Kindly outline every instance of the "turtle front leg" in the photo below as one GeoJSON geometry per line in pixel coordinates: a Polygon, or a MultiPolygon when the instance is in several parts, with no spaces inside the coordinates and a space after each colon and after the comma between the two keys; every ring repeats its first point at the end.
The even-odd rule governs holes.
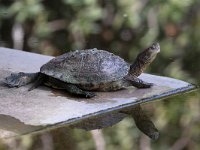
{"type": "Polygon", "coordinates": [[[79,88],[75,85],[70,84],[66,84],[65,87],[66,90],[70,93],[74,95],[81,96],[79,97],[91,98],[95,96],[96,94],[93,92],[85,91],[79,88]]]}
{"type": "Polygon", "coordinates": [[[142,80],[138,78],[134,78],[136,79],[131,80],[133,86],[137,87],[138,88],[149,88],[153,86],[153,83],[149,83],[142,80]]]}
{"type": "Polygon", "coordinates": [[[38,75],[38,73],[26,73],[20,72],[18,73],[13,73],[9,76],[5,78],[4,83],[8,85],[10,87],[18,87],[26,85],[36,80],[38,75]]]}

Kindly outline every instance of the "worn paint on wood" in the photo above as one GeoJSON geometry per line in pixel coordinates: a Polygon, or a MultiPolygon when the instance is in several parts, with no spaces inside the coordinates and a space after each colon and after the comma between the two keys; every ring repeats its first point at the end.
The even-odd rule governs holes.
{"type": "Polygon", "coordinates": [[[97,92],[97,96],[90,99],[78,98],[70,96],[67,92],[53,89],[43,86],[29,92],[27,90],[30,85],[18,88],[9,88],[3,84],[3,79],[12,72],[35,72],[39,71],[40,66],[47,62],[53,57],[30,53],[10,49],[0,48],[0,137],[8,137],[32,132],[45,129],[46,128],[57,127],[61,125],[64,125],[88,118],[119,110],[133,105],[151,101],[165,97],[194,89],[194,86],[186,82],[170,78],[146,74],[142,74],[140,78],[148,82],[156,84],[152,88],[146,89],[137,89],[133,87],[130,87],[126,89],[114,92],[97,92]]]}

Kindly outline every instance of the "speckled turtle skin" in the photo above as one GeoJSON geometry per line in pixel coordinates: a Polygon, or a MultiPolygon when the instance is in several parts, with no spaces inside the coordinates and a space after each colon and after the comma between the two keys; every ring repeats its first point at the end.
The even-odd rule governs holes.
{"type": "Polygon", "coordinates": [[[138,77],[150,63],[154,60],[156,56],[160,51],[160,47],[158,43],[155,43],[140,53],[137,57],[135,61],[131,65],[118,56],[114,55],[114,54],[104,50],[93,49],[81,50],[72,51],[59,56],[54,58],[45,64],[40,68],[40,72],[36,73],[23,73],[23,72],[12,74],[4,80],[6,84],[11,87],[18,87],[34,82],[34,85],[28,90],[31,90],[37,87],[41,84],[44,84],[51,87],[60,89],[64,89],[70,93],[77,96],[89,98],[94,97],[96,94],[92,91],[112,91],[121,89],[130,86],[134,86],[138,88],[148,88],[152,86],[152,83],[147,83],[138,78],[138,77]]]}

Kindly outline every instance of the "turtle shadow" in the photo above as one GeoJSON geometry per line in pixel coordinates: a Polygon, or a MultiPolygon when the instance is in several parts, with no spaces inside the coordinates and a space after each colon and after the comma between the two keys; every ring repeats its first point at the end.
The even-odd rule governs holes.
{"type": "Polygon", "coordinates": [[[117,103],[120,101],[126,101],[135,102],[139,101],[144,98],[149,96],[147,95],[150,94],[155,90],[152,88],[142,89],[138,89],[133,87],[130,87],[122,89],[116,91],[104,92],[94,91],[96,94],[96,96],[92,98],[84,98],[74,95],[71,94],[64,90],[49,88],[45,90],[50,90],[51,92],[50,96],[57,97],[65,97],[71,100],[77,101],[80,102],[84,101],[85,102],[90,104],[101,103],[117,103]]]}
{"type": "Polygon", "coordinates": [[[111,102],[113,103],[114,101],[106,99],[101,99],[101,100],[97,97],[99,97],[99,93],[102,93],[100,92],[95,92],[96,94],[96,96],[92,98],[79,97],[81,96],[71,94],[64,90],[60,89],[51,89],[50,87],[51,95],[49,96],[58,97],[65,97],[65,98],[79,102],[83,102],[83,101],[87,103],[102,103],[111,102]]]}
{"type": "Polygon", "coordinates": [[[128,116],[128,115],[121,113],[117,112],[113,112],[111,113],[104,114],[96,117],[89,118],[77,123],[71,125],[70,127],[75,128],[83,129],[87,131],[106,128],[109,127],[111,127],[123,120],[124,118],[128,116]]]}

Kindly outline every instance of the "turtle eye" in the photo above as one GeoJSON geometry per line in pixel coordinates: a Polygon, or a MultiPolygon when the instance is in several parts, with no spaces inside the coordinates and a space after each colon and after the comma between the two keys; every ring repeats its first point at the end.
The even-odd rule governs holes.
{"type": "Polygon", "coordinates": [[[152,46],[152,49],[155,49],[156,47],[154,43],[152,46]]]}

